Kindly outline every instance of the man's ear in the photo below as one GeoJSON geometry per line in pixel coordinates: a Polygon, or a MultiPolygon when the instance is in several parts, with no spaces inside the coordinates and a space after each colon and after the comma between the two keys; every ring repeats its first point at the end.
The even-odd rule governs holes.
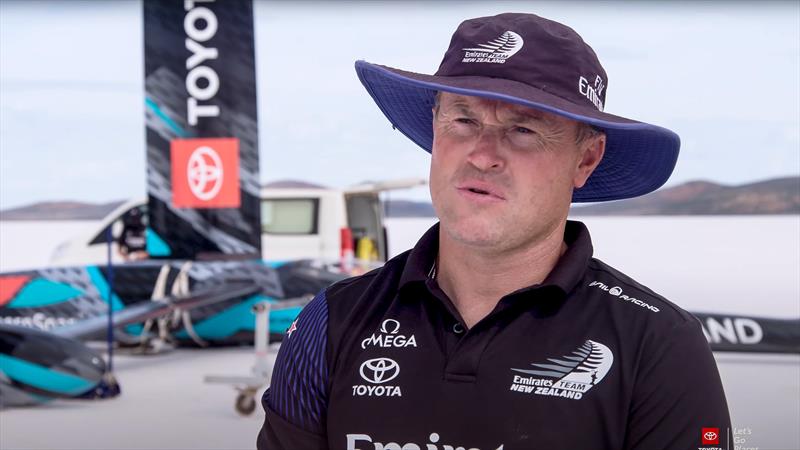
{"type": "Polygon", "coordinates": [[[576,168],[575,175],[573,180],[574,188],[582,188],[595,169],[599,164],[604,154],[606,142],[606,135],[601,133],[586,140],[581,146],[580,150],[581,154],[576,168]]]}

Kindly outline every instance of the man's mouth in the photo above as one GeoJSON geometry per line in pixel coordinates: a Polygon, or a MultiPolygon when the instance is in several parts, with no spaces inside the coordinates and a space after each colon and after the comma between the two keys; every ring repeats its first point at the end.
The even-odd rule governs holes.
{"type": "Polygon", "coordinates": [[[465,183],[457,187],[457,190],[467,193],[474,194],[480,196],[486,197],[488,199],[495,199],[504,200],[505,198],[500,192],[500,191],[493,187],[488,185],[488,183],[465,183]]]}

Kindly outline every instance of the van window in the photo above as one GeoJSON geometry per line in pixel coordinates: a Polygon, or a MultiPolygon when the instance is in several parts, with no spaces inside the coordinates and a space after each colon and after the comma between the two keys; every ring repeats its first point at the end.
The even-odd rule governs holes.
{"type": "Polygon", "coordinates": [[[295,234],[308,235],[317,234],[318,199],[304,198],[306,199],[270,199],[261,201],[261,210],[262,232],[269,234],[295,234]]]}
{"type": "Polygon", "coordinates": [[[352,232],[354,242],[353,243],[356,258],[368,260],[386,261],[386,247],[381,210],[382,206],[379,196],[373,193],[366,194],[350,194],[346,196],[346,205],[348,217],[348,225],[352,232]]]}
{"type": "Polygon", "coordinates": [[[147,213],[148,209],[146,204],[142,204],[125,211],[118,216],[96,235],[92,239],[88,245],[107,244],[107,236],[108,228],[112,228],[113,239],[117,239],[122,229],[122,221],[125,215],[130,213],[134,209],[138,209],[144,220],[145,225],[148,225],[147,213]]]}

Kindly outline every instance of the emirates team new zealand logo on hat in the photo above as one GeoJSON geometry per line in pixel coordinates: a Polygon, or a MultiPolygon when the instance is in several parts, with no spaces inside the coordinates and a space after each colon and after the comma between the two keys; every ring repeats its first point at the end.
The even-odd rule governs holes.
{"type": "Polygon", "coordinates": [[[462,63],[494,63],[503,64],[509,58],[519,51],[523,47],[524,41],[520,35],[512,31],[506,31],[499,37],[484,44],[479,44],[478,48],[464,48],[465,54],[462,63]]]}

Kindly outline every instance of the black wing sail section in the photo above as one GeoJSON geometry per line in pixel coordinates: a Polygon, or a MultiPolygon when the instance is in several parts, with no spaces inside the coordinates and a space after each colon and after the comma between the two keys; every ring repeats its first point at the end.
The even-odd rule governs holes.
{"type": "MultiPolygon", "coordinates": [[[[183,297],[168,297],[158,301],[140,302],[114,314],[112,323],[115,328],[137,323],[163,316],[176,309],[190,310],[196,308],[239,298],[244,298],[261,292],[261,288],[256,282],[241,280],[229,280],[224,283],[208,287],[183,297]]],[[[96,316],[82,321],[75,324],[54,329],[52,333],[65,337],[84,340],[101,339],[105,337],[108,324],[107,316],[96,316]]]]}

